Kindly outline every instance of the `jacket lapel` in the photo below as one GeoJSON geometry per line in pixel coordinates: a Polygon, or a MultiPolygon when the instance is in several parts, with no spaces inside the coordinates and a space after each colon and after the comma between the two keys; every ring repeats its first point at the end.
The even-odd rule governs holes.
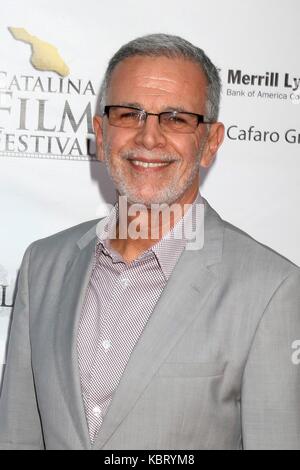
{"type": "Polygon", "coordinates": [[[224,226],[220,218],[203,197],[205,207],[204,248],[194,251],[184,251],[177,264],[131,356],[111,403],[93,447],[95,449],[102,449],[128,414],[145,388],[151,380],[157,370],[191,322],[195,319],[199,311],[204,308],[209,297],[217,284],[217,275],[208,267],[221,261],[222,252],[223,232],[224,226]]]}
{"type": "Polygon", "coordinates": [[[82,448],[91,448],[81,389],[77,352],[77,334],[83,302],[93,266],[95,244],[96,230],[95,222],[91,229],[77,243],[75,256],[69,262],[61,291],[61,301],[59,306],[55,347],[57,367],[61,385],[68,408],[73,419],[75,431],[78,435],[82,444],[82,448]]]}

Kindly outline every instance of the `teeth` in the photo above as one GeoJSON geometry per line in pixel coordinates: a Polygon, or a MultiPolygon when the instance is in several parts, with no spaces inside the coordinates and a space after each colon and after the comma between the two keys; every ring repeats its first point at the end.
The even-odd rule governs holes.
{"type": "Polygon", "coordinates": [[[137,160],[131,160],[131,164],[132,163],[137,166],[141,166],[145,168],[157,167],[166,166],[171,162],[158,163],[150,162],[144,162],[137,160]]]}

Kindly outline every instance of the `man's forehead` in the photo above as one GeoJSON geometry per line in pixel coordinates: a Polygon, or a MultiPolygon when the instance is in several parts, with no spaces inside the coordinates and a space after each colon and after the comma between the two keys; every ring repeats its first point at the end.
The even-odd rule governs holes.
{"type": "Polygon", "coordinates": [[[206,83],[206,78],[200,65],[191,60],[181,57],[176,57],[172,58],[163,56],[152,57],[146,56],[132,56],[121,61],[115,68],[112,74],[112,81],[125,78],[127,74],[137,79],[145,80],[146,77],[149,81],[161,82],[161,85],[176,83],[180,80],[183,81],[187,81],[198,80],[206,83]]]}
{"type": "Polygon", "coordinates": [[[125,99],[130,97],[135,99],[135,95],[142,95],[155,98],[171,96],[178,98],[182,97],[182,102],[194,100],[198,103],[203,101],[206,91],[206,86],[207,82],[204,74],[199,65],[191,61],[181,58],[154,57],[134,56],[124,60],[117,65],[113,73],[108,92],[108,95],[113,96],[117,99],[123,98],[123,93],[125,99]]]}

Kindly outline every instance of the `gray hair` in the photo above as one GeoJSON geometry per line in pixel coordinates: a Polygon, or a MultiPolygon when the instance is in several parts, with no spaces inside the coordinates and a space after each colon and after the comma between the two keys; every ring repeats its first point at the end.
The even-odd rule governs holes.
{"type": "Polygon", "coordinates": [[[221,90],[221,80],[218,70],[204,52],[204,51],[186,40],[178,36],[163,34],[151,34],[134,39],[121,47],[110,60],[101,85],[98,101],[99,104],[98,109],[101,115],[103,115],[106,102],[106,98],[112,74],[115,68],[119,63],[127,58],[139,55],[154,57],[162,56],[170,58],[185,58],[192,61],[200,66],[206,77],[208,84],[207,88],[206,111],[206,115],[209,120],[215,121],[218,119],[221,90]]]}

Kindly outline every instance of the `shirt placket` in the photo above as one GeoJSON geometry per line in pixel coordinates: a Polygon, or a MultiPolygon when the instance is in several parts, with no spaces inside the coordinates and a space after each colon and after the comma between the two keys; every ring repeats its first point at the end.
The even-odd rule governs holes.
{"type": "Polygon", "coordinates": [[[123,361],[120,361],[120,356],[118,353],[118,345],[115,340],[115,325],[118,320],[118,315],[120,311],[120,307],[123,303],[118,292],[121,286],[122,295],[126,295],[125,291],[129,283],[129,270],[124,263],[118,263],[118,274],[114,284],[112,295],[107,306],[103,306],[101,313],[101,324],[94,362],[92,366],[89,386],[88,407],[89,411],[90,433],[93,439],[102,424],[104,415],[106,414],[112,395],[118,383],[120,376],[120,372],[123,366],[123,361]],[[119,355],[119,359],[115,360],[119,355]]]}

